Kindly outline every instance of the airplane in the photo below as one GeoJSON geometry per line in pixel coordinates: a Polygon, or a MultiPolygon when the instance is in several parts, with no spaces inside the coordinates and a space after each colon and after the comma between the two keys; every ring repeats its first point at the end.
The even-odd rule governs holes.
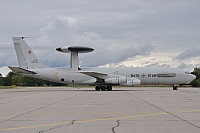
{"type": "Polygon", "coordinates": [[[109,68],[93,67],[83,68],[79,67],[79,63],[78,54],[91,52],[95,49],[88,47],[74,46],[64,47],[60,47],[55,50],[65,53],[71,53],[70,64],[70,68],[52,68],[48,67],[41,62],[36,56],[32,50],[24,40],[25,37],[12,37],[15,48],[16,54],[18,59],[19,67],[8,66],[14,73],[24,75],[26,76],[64,84],[74,84],[87,85],[91,85],[95,86],[95,90],[110,91],[112,90],[112,86],[120,85],[121,86],[127,86],[131,87],[148,84],[149,85],[173,85],[173,90],[177,90],[178,86],[181,84],[188,84],[197,77],[183,70],[177,68],[155,67],[143,67],[125,68],[119,67],[109,68]]]}

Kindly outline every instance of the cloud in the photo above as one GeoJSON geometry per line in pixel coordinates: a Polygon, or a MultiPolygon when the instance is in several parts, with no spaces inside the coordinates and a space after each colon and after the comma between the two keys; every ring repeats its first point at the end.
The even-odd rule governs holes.
{"type": "MultiPolygon", "coordinates": [[[[176,55],[181,52],[200,43],[200,35],[199,28],[200,18],[199,14],[200,10],[200,0],[194,0],[190,1],[186,0],[177,1],[171,0],[166,1],[154,0],[150,1],[144,0],[127,0],[123,1],[117,0],[100,0],[102,1],[94,0],[77,0],[73,1],[59,0],[56,2],[52,0],[44,1],[39,0],[29,1],[25,0],[15,1],[7,0],[0,3],[1,14],[0,21],[0,30],[1,34],[0,38],[1,42],[0,47],[0,66],[11,65],[18,65],[11,38],[13,36],[18,36],[35,37],[35,39],[26,39],[27,41],[39,57],[43,61],[50,66],[69,66],[69,55],[61,53],[55,51],[55,48],[68,45],[76,45],[89,46],[95,48],[94,52],[87,54],[80,54],[81,66],[96,66],[109,63],[119,64],[120,62],[127,63],[126,60],[137,55],[141,55],[144,57],[155,51],[159,53],[166,53],[166,57],[177,56],[177,62],[181,63],[185,63],[186,60],[188,64],[195,64],[193,59],[195,56],[199,57],[197,50],[188,55],[184,55],[186,52],[178,56],[176,55]],[[6,50],[5,45],[8,49],[12,49],[13,51],[6,50]],[[187,60],[190,56],[193,60],[187,60]],[[181,59],[185,60],[181,62],[181,59]]],[[[177,67],[178,65],[168,60],[162,59],[162,61],[173,67],[177,67]]],[[[159,59],[159,56],[154,57],[159,59]]]]}
{"type": "Polygon", "coordinates": [[[47,46],[48,51],[42,53],[46,54],[45,58],[45,62],[52,66],[58,66],[67,65],[62,62],[69,62],[69,58],[65,58],[65,56],[70,56],[62,53],[55,53],[55,47],[56,48],[62,46],[70,46],[74,45],[91,47],[95,49],[94,53],[86,54],[80,54],[80,61],[82,66],[97,66],[112,63],[117,63],[125,60],[131,57],[138,55],[145,55],[149,54],[153,50],[153,46],[151,44],[149,40],[143,37],[139,37],[135,38],[134,34],[130,32],[126,32],[123,36],[123,41],[113,39],[109,39],[101,37],[101,35],[93,31],[85,32],[82,34],[78,34],[78,30],[77,28],[78,22],[75,18],[64,17],[60,18],[51,18],[47,26],[43,27],[40,31],[41,32],[41,36],[38,41],[39,45],[47,46]],[[54,51],[49,50],[51,47],[54,51]],[[52,61],[51,64],[48,60],[52,61]],[[52,54],[48,54],[48,52],[51,53],[52,54]]]}
{"type": "Polygon", "coordinates": [[[176,67],[178,68],[190,71],[191,73],[194,69],[195,68],[200,68],[200,63],[192,64],[182,63],[178,66],[176,67]]]}
{"type": "Polygon", "coordinates": [[[50,45],[48,46],[62,45],[66,43],[70,44],[71,43],[75,43],[72,41],[75,41],[74,37],[76,37],[75,33],[76,29],[75,30],[76,26],[75,26],[77,22],[74,18],[66,17],[56,17],[52,18],[47,18],[46,20],[48,21],[48,25],[40,29],[41,37],[39,39],[39,43],[42,43],[50,45]]]}
{"type": "Polygon", "coordinates": [[[190,68],[194,68],[194,65],[190,64],[181,63],[177,68],[184,69],[190,68]]]}
{"type": "Polygon", "coordinates": [[[5,66],[5,64],[13,65],[17,64],[17,60],[16,55],[15,53],[13,44],[7,44],[1,43],[0,46],[1,47],[0,50],[0,66],[5,66]]]}
{"type": "Polygon", "coordinates": [[[190,48],[185,50],[185,51],[181,53],[177,56],[173,59],[177,59],[182,60],[191,58],[195,57],[200,56],[200,47],[194,46],[195,47],[190,47],[190,48]]]}

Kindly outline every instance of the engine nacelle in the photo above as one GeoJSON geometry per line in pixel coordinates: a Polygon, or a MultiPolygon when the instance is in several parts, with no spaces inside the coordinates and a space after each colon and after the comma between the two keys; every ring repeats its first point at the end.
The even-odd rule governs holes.
{"type": "Polygon", "coordinates": [[[121,76],[119,77],[113,78],[109,78],[105,79],[105,83],[110,84],[118,85],[122,85],[127,83],[127,78],[123,76],[121,76]]]}
{"type": "Polygon", "coordinates": [[[135,86],[139,86],[141,83],[142,82],[138,79],[134,78],[130,78],[126,81],[128,82],[124,85],[127,86],[131,86],[129,87],[135,86]]]}

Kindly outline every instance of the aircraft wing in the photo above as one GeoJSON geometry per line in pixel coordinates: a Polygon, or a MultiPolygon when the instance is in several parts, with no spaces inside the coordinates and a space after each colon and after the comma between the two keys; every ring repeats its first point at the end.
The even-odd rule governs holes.
{"type": "Polygon", "coordinates": [[[36,72],[28,70],[18,67],[13,67],[9,66],[9,67],[14,73],[19,74],[38,74],[36,72]]]}
{"type": "Polygon", "coordinates": [[[93,77],[97,79],[96,83],[104,83],[104,79],[106,79],[108,75],[109,74],[95,72],[91,71],[84,71],[80,72],[80,73],[93,77]]]}
{"type": "Polygon", "coordinates": [[[91,71],[82,71],[84,72],[79,72],[81,73],[92,77],[102,79],[106,79],[108,75],[109,74],[95,72],[91,71]]]}

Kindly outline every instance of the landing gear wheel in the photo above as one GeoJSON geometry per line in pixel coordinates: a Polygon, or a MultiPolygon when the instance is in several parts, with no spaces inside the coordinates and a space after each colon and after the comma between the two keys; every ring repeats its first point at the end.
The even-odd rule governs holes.
{"type": "Polygon", "coordinates": [[[173,86],[173,90],[178,90],[178,86],[173,86]]]}
{"type": "Polygon", "coordinates": [[[104,91],[108,90],[106,91],[112,91],[112,86],[107,86],[101,85],[103,86],[97,86],[96,85],[95,90],[100,91],[98,90],[104,91]]]}
{"type": "Polygon", "coordinates": [[[104,91],[106,91],[106,87],[105,86],[101,86],[101,90],[104,91]]]}
{"type": "Polygon", "coordinates": [[[100,86],[96,86],[95,89],[98,91],[101,89],[100,86]]]}
{"type": "Polygon", "coordinates": [[[107,86],[107,90],[110,91],[112,91],[112,86],[107,86]]]}

